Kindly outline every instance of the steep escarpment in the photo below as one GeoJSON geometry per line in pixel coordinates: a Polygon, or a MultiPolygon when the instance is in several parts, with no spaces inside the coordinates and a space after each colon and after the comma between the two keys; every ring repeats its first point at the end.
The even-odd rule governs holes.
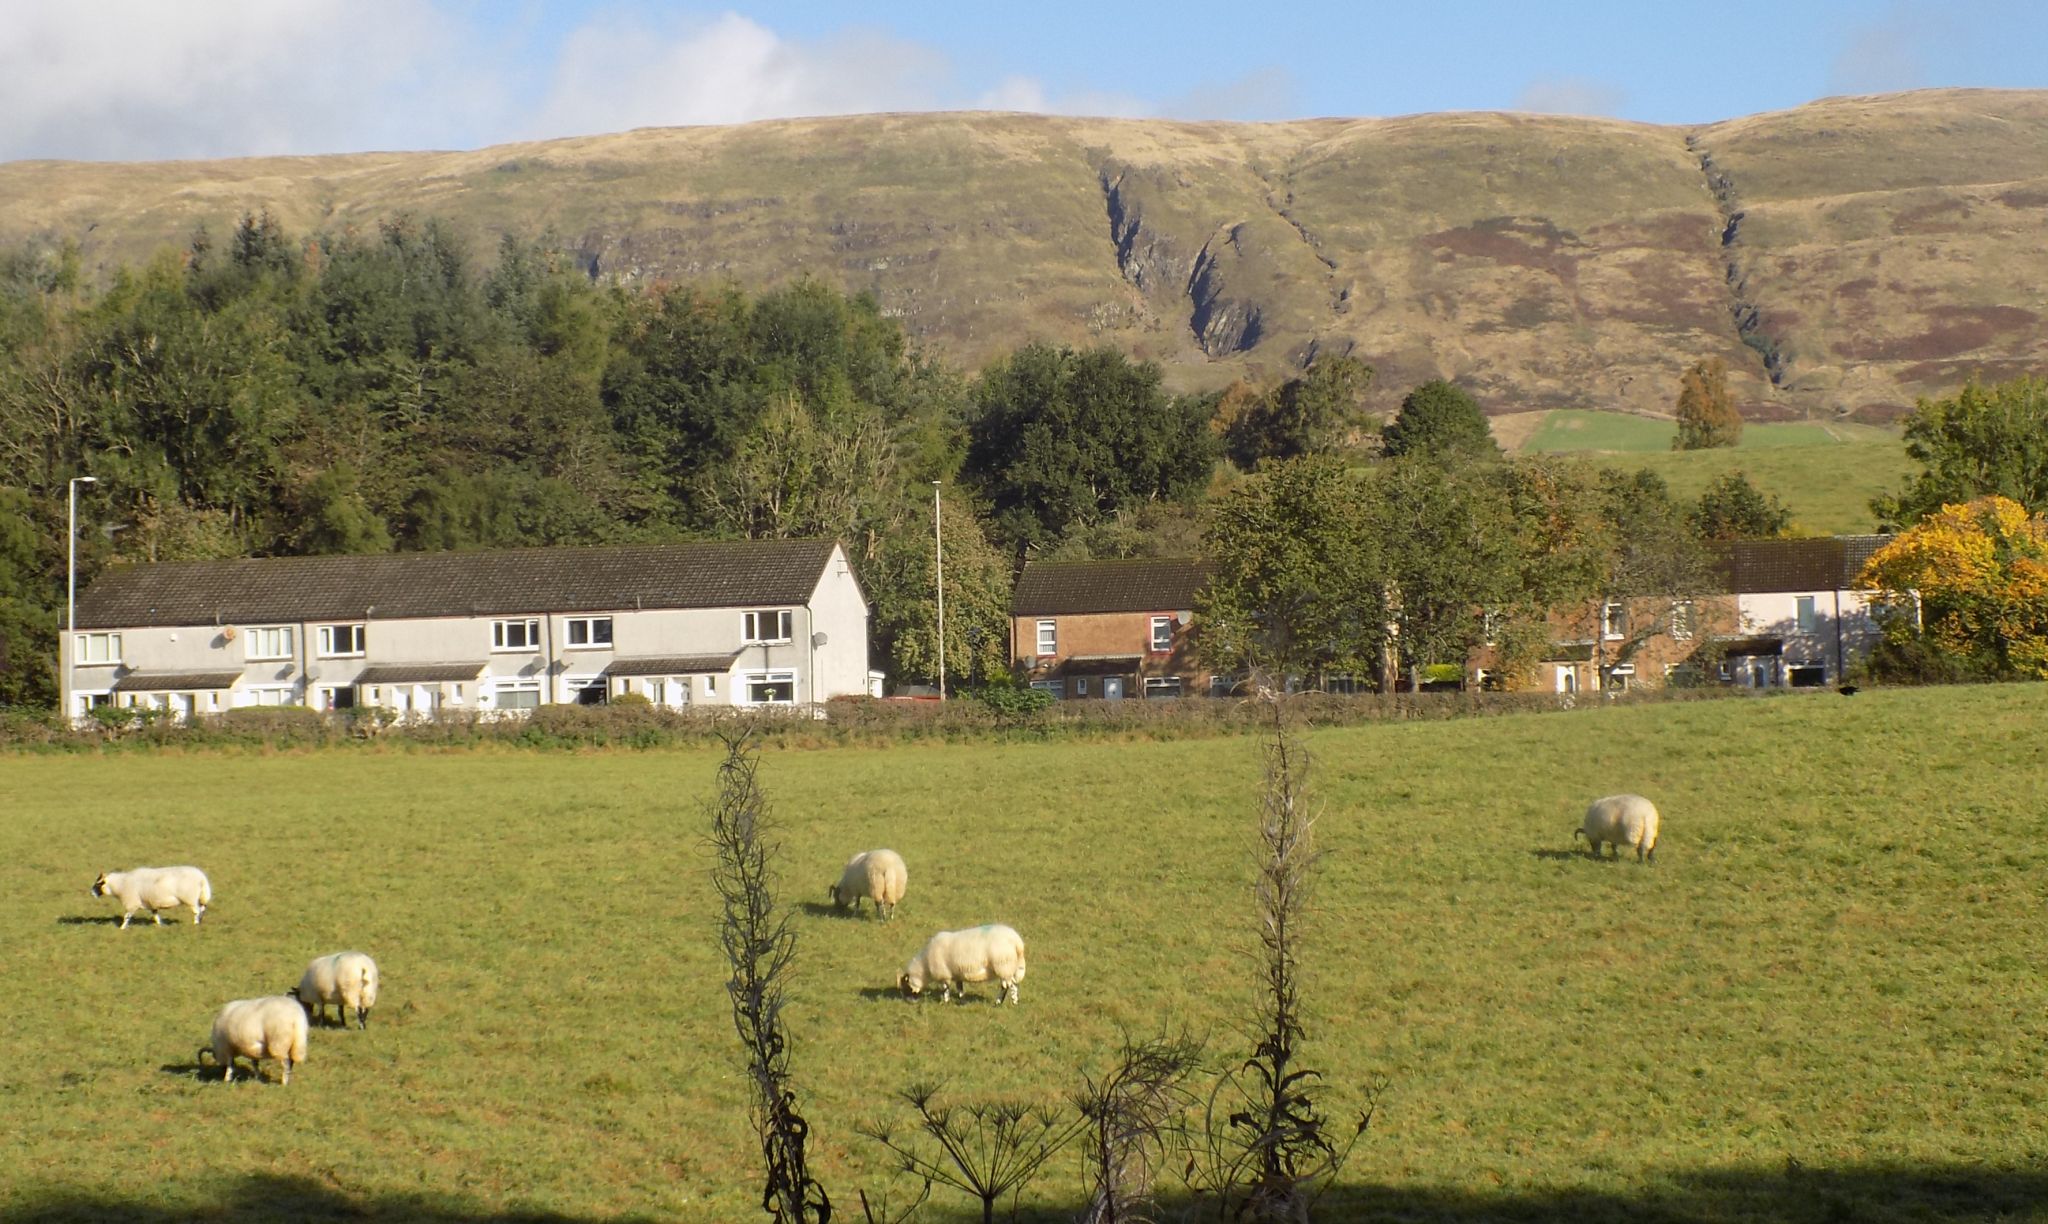
{"type": "Polygon", "coordinates": [[[1029,338],[1114,345],[1164,365],[1176,386],[1214,386],[1243,375],[1282,376],[1322,352],[1348,352],[1374,364],[1380,408],[1426,378],[1458,379],[1492,412],[1565,405],[1668,412],[1682,368],[1701,357],[1723,358],[1737,399],[1751,416],[1888,416],[1975,373],[1997,378],[2048,363],[2048,93],[1944,91],[1825,102],[1690,130],[1557,116],[1462,114],[1261,124],[1205,124],[1002,115],[884,115],[626,133],[464,152],[120,165],[0,164],[0,242],[74,240],[99,275],[266,208],[292,231],[367,229],[395,213],[444,216],[487,258],[501,233],[554,234],[597,273],[639,284],[725,278],[757,287],[807,274],[875,295],[919,342],[970,367],[1029,338]]]}

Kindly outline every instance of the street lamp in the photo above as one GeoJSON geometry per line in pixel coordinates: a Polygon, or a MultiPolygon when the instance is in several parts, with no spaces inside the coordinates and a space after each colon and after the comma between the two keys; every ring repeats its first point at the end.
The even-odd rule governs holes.
{"type": "Polygon", "coordinates": [[[60,644],[60,656],[64,661],[62,692],[63,714],[68,721],[76,718],[71,706],[73,696],[76,643],[75,589],[76,585],[76,518],[77,492],[80,485],[96,485],[96,477],[80,476],[69,479],[67,490],[67,614],[64,642],[60,644]]]}
{"type": "Polygon", "coordinates": [[[940,481],[933,479],[937,611],[938,696],[942,704],[946,699],[945,676],[945,631],[943,573],[943,542],[940,512],[940,481]]]}

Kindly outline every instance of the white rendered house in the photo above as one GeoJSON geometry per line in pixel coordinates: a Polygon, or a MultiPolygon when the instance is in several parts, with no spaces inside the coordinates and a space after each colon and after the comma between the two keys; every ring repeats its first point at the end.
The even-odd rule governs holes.
{"type": "Polygon", "coordinates": [[[515,711],[550,703],[601,703],[631,692],[664,707],[806,705],[869,692],[868,604],[842,548],[831,540],[786,540],[231,560],[131,565],[107,571],[82,592],[62,674],[64,710],[77,719],[99,704],[157,707],[179,717],[259,705],[306,705],[320,710],[376,705],[406,716],[429,717],[442,710],[515,711]]]}

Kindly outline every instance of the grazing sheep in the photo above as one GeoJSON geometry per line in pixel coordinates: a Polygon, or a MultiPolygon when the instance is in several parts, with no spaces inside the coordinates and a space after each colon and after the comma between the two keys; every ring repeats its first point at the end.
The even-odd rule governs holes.
{"type": "Polygon", "coordinates": [[[324,1023],[327,1005],[336,1007],[336,1024],[345,1028],[352,1009],[359,1028],[367,1029],[367,1012],[375,1005],[379,982],[379,971],[373,959],[360,951],[345,951],[317,958],[310,963],[293,993],[309,1012],[316,1023],[324,1023]]]}
{"type": "Polygon", "coordinates": [[[1006,995],[1012,1004],[1018,1003],[1018,984],[1026,973],[1025,945],[1021,936],[1011,926],[989,924],[967,930],[938,932],[930,938],[922,950],[909,961],[899,980],[899,986],[910,998],[920,995],[928,982],[940,983],[942,1003],[958,992],[964,1001],[964,982],[998,981],[997,1003],[1000,1007],[1006,995]]]}
{"type": "Polygon", "coordinates": [[[1575,831],[1574,838],[1585,837],[1594,856],[1600,858],[1603,843],[1613,845],[1616,858],[1623,846],[1634,847],[1639,862],[1652,862],[1659,835],[1659,815],[1655,806],[1646,798],[1633,794],[1618,794],[1597,799],[1587,809],[1581,828],[1575,831]]]}
{"type": "Polygon", "coordinates": [[[273,1057],[282,1063],[282,1082],[288,1085],[294,1065],[305,1062],[309,1027],[306,1010],[297,998],[287,994],[231,1001],[222,1007],[213,1022],[210,1045],[198,1049],[197,1060],[204,1067],[208,1054],[223,1068],[223,1082],[231,1081],[236,1056],[250,1059],[252,1073],[260,1077],[260,1060],[273,1057]]]}
{"type": "Polygon", "coordinates": [[[134,913],[144,908],[149,910],[156,925],[162,925],[160,911],[184,905],[192,908],[195,926],[212,900],[210,884],[204,872],[193,865],[156,868],[138,868],[123,872],[101,872],[91,889],[91,896],[115,896],[125,908],[120,927],[125,929],[134,913]]]}
{"type": "Polygon", "coordinates": [[[836,908],[844,910],[850,903],[859,914],[862,899],[873,900],[883,920],[890,920],[907,887],[907,869],[900,855],[889,849],[876,849],[855,854],[846,864],[839,881],[828,888],[828,896],[836,908]]]}

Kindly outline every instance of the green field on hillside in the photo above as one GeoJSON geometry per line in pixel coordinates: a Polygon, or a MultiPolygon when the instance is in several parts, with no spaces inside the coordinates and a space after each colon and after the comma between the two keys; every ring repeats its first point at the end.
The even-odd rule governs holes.
{"type": "Polygon", "coordinates": [[[1896,491],[1915,468],[1895,432],[1855,423],[1788,422],[1746,425],[1740,447],[1678,452],[1669,449],[1675,428],[1671,422],[1611,412],[1560,410],[1549,413],[1520,449],[1524,453],[1590,453],[1588,457],[1612,466],[1649,469],[1663,476],[1677,496],[1692,501],[1715,480],[1732,471],[1742,471],[1757,487],[1777,497],[1793,512],[1795,529],[1800,535],[1873,532],[1878,525],[1868,506],[1873,496],[1896,491]]]}
{"type": "MultiPolygon", "coordinates": [[[[1317,731],[1311,737],[1325,861],[1308,961],[1309,1057],[1339,1118],[1369,1076],[1388,1078],[1379,1113],[1324,1218],[1676,1220],[2040,1219],[2048,1191],[2048,982],[2039,951],[2048,863],[2047,685],[1727,699],[1317,731]],[[1665,835],[1654,867],[1571,855],[1570,832],[1589,797],[1628,788],[1660,801],[1665,835]]],[[[754,1219],[757,1171],[715,939],[703,813],[718,757],[704,752],[359,752],[10,757],[0,767],[5,1073],[0,1215],[13,1220],[357,1218],[754,1219]],[[379,957],[385,992],[366,1032],[315,1030],[309,1061],[289,1087],[198,1078],[192,1057],[221,1001],[290,987],[309,958],[347,946],[379,957]],[[217,899],[204,924],[117,929],[87,888],[98,870],[191,861],[211,871],[217,899]]],[[[1243,1056],[1234,1019],[1248,998],[1249,827],[1260,767],[1253,739],[1155,743],[995,743],[771,752],[760,769],[781,827],[784,902],[797,911],[799,972],[787,1014],[817,1172],[847,1219],[859,1219],[858,1189],[907,1191],[855,1122],[904,1116],[892,1094],[913,1081],[944,1077],[961,1100],[1005,1094],[1058,1103],[1119,1039],[1185,1024],[1209,1035],[1219,1064],[1243,1056]],[[1030,944],[1021,1007],[907,1001],[890,987],[930,931],[993,921],[1016,925],[1030,944]],[[908,859],[911,888],[894,923],[836,917],[820,903],[849,852],[887,843],[908,859]]],[[[1073,1219],[1079,1167],[1058,1161],[1025,1197],[1022,1219],[1073,1219]]],[[[940,1190],[927,1220],[969,1218],[940,1190]]]]}

